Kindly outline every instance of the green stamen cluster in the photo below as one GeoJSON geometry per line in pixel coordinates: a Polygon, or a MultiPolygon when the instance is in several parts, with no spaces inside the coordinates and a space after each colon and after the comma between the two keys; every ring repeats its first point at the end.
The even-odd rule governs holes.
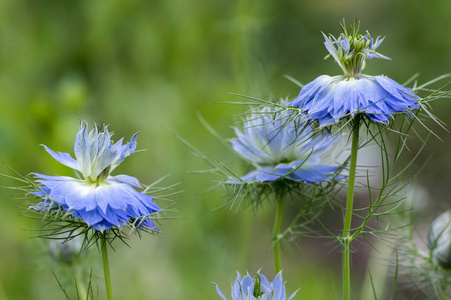
{"type": "Polygon", "coordinates": [[[356,77],[360,76],[365,66],[365,51],[369,46],[370,40],[366,38],[370,35],[362,36],[360,33],[359,35],[360,23],[355,22],[354,26],[350,26],[351,30],[349,35],[343,23],[341,25],[343,32],[344,37],[348,40],[349,44],[349,51],[350,55],[343,56],[343,65],[345,69],[344,74],[347,77],[356,77]]]}
{"type": "Polygon", "coordinates": [[[356,20],[353,25],[350,26],[350,31],[347,30],[344,22],[340,24],[343,32],[338,38],[332,36],[328,37],[324,35],[326,42],[326,46],[330,54],[324,58],[327,58],[332,55],[344,72],[344,76],[348,78],[353,77],[358,77],[361,75],[366,63],[366,59],[368,59],[376,57],[384,59],[388,59],[388,58],[377,52],[375,50],[382,40],[376,39],[375,44],[368,31],[363,35],[359,33],[360,27],[360,23],[356,20]]]}
{"type": "Polygon", "coordinates": [[[255,282],[254,290],[252,295],[258,299],[264,294],[261,290],[261,280],[259,275],[258,273],[254,276],[255,282]]]}

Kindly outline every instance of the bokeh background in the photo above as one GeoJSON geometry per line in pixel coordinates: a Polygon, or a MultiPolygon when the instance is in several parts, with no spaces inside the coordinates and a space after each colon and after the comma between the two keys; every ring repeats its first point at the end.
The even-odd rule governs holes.
{"type": "MultiPolygon", "coordinates": [[[[148,150],[131,156],[116,172],[135,176],[145,183],[150,183],[167,174],[172,174],[163,184],[181,183],[179,190],[185,190],[175,206],[179,209],[168,216],[177,218],[161,222],[162,235],[130,238],[130,248],[117,242],[110,258],[114,294],[117,299],[218,299],[213,282],[217,282],[227,295],[237,272],[254,272],[261,268],[270,277],[274,276],[270,239],[273,209],[269,202],[256,214],[249,208],[237,213],[227,207],[215,210],[227,201],[221,191],[203,193],[214,185],[216,177],[188,173],[208,167],[166,129],[179,134],[214,160],[226,162],[239,171],[242,164],[202,126],[197,116],[198,112],[225,138],[234,137],[231,127],[245,107],[220,103],[243,100],[226,92],[239,93],[267,99],[297,95],[299,88],[283,76],[287,74],[306,84],[321,74],[337,75],[342,72],[332,60],[322,60],[326,53],[321,32],[340,34],[339,22],[345,17],[349,24],[356,18],[361,20],[363,30],[368,29],[373,36],[387,36],[379,51],[390,57],[392,61],[368,60],[366,74],[384,74],[401,83],[417,72],[422,73],[419,79],[422,83],[451,70],[451,41],[448,37],[451,29],[451,1],[349,1],[318,0],[300,1],[197,0],[143,1],[132,0],[88,1],[62,1],[0,0],[0,159],[24,175],[30,172],[71,175],[71,171],[54,161],[39,145],[44,144],[57,151],[71,152],[80,120],[108,123],[115,136],[129,138],[139,130],[138,148],[148,150]]],[[[73,294],[73,276],[70,269],[62,269],[48,258],[45,242],[32,238],[35,234],[27,229],[39,227],[39,223],[18,215],[22,209],[15,191],[0,189],[0,299],[64,299],[63,294],[50,270],[55,272],[69,292],[73,294]]],[[[340,252],[324,240],[302,238],[285,248],[284,259],[288,293],[300,288],[298,299],[337,299],[341,293],[340,252]]],[[[416,181],[423,205],[418,217],[426,223],[450,206],[449,184],[451,180],[450,135],[431,122],[430,125],[442,139],[431,138],[417,163],[418,167],[433,155],[416,181]]],[[[99,256],[94,247],[86,263],[93,266],[93,283],[104,299],[103,276],[99,256]]],[[[366,272],[366,259],[371,253],[360,253],[354,264],[356,288],[363,282],[366,272]]],[[[451,123],[449,99],[431,103],[436,115],[446,123],[451,123]]],[[[340,226],[341,212],[337,210],[329,215],[340,226]]],[[[9,186],[17,184],[2,177],[0,185],[9,186]]],[[[6,166],[1,166],[0,173],[10,173],[6,166]]],[[[375,264],[389,265],[387,258],[375,264]]]]}

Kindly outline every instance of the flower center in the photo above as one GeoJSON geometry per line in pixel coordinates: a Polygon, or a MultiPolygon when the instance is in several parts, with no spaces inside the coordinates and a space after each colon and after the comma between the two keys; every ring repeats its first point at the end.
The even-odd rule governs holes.
{"type": "Polygon", "coordinates": [[[110,168],[111,170],[111,166],[109,166],[103,170],[97,177],[97,181],[100,182],[106,181],[107,177],[108,179],[110,168]]]}
{"type": "Polygon", "coordinates": [[[344,75],[347,77],[356,77],[360,76],[365,66],[365,51],[369,43],[368,39],[366,42],[362,35],[359,34],[354,37],[351,37],[349,42],[350,46],[350,53],[354,53],[342,61],[345,69],[344,75]]]}
{"type": "Polygon", "coordinates": [[[94,177],[89,176],[86,178],[85,179],[88,183],[97,185],[96,186],[96,187],[100,185],[102,183],[106,182],[107,179],[109,175],[110,170],[110,166],[109,166],[103,170],[97,177],[93,178],[94,177]]]}
{"type": "Polygon", "coordinates": [[[366,63],[366,59],[376,58],[389,59],[375,50],[379,46],[383,39],[377,38],[374,44],[372,38],[368,31],[365,35],[359,34],[360,27],[360,23],[356,20],[353,25],[350,26],[350,31],[347,30],[344,22],[340,24],[344,32],[337,38],[331,35],[327,36],[323,34],[325,38],[325,45],[330,54],[326,58],[332,56],[342,69],[345,77],[358,77],[361,75],[366,63]]]}
{"type": "Polygon", "coordinates": [[[254,276],[255,284],[254,290],[252,295],[258,299],[260,299],[261,296],[264,295],[264,292],[261,291],[261,280],[259,274],[257,274],[254,276]]]}

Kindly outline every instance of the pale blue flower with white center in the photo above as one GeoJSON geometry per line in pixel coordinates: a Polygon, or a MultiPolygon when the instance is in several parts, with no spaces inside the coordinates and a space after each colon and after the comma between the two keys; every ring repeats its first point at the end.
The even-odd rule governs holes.
{"type": "Polygon", "coordinates": [[[368,32],[364,35],[359,34],[359,24],[354,24],[349,34],[342,24],[343,32],[338,39],[332,36],[329,37],[323,34],[325,39],[325,45],[328,51],[343,71],[345,75],[332,76],[324,75],[320,76],[302,88],[297,98],[287,105],[297,107],[304,112],[309,120],[317,120],[321,126],[326,126],[340,121],[348,117],[353,117],[357,114],[363,114],[374,122],[387,124],[392,116],[397,113],[406,113],[411,114],[412,110],[419,108],[420,97],[414,94],[412,90],[401,85],[386,76],[370,76],[362,74],[367,59],[378,58],[389,59],[376,51],[384,39],[377,38],[375,42],[368,32]]]}
{"type": "MultiPolygon", "coordinates": [[[[233,300],[290,300],[296,295],[297,291],[292,294],[289,298],[287,298],[286,291],[281,272],[279,272],[271,283],[264,275],[257,273],[253,278],[248,273],[242,279],[240,274],[238,274],[232,288],[231,295],[233,300]]],[[[216,284],[217,293],[225,300],[227,299],[216,284]]]]}
{"type": "Polygon", "coordinates": [[[255,169],[241,178],[242,181],[249,182],[253,181],[260,182],[274,181],[280,179],[288,179],[309,184],[327,181],[341,166],[340,164],[332,164],[332,148],[339,139],[340,135],[334,137],[326,133],[319,133],[315,135],[310,125],[306,123],[306,118],[302,116],[294,118],[289,111],[277,112],[277,108],[266,107],[260,110],[256,110],[244,123],[244,133],[235,127],[237,137],[231,140],[233,148],[238,154],[255,166],[255,169]]]}
{"type": "Polygon", "coordinates": [[[154,197],[138,192],[135,188],[141,188],[139,181],[135,178],[127,175],[121,175],[111,176],[110,174],[126,157],[135,152],[137,135],[133,136],[130,142],[123,144],[123,138],[115,143],[111,141],[111,134],[105,125],[97,126],[89,132],[87,124],[82,122],[76,138],[74,150],[76,159],[72,158],[70,154],[66,153],[55,152],[45,146],[46,151],[59,162],[81,173],[81,179],[64,176],[51,176],[34,173],[40,186],[40,190],[33,193],[44,198],[41,202],[31,208],[40,211],[46,211],[56,209],[62,209],[75,218],[81,219],[89,226],[100,232],[107,230],[113,227],[120,227],[130,222],[137,221],[135,226],[152,230],[159,230],[150,219],[151,215],[162,210],[153,201],[154,197]]]}

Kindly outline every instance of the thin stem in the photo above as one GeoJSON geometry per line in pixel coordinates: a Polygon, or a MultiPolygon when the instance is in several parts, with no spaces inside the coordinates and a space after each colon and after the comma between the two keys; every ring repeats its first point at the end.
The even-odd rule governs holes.
{"type": "Polygon", "coordinates": [[[280,241],[281,239],[280,230],[282,222],[283,213],[285,201],[285,193],[282,193],[278,199],[277,198],[278,203],[276,211],[276,214],[274,222],[273,232],[274,246],[274,254],[275,268],[276,274],[280,272],[282,268],[281,265],[281,248],[280,241]]]}
{"type": "Polygon", "coordinates": [[[345,216],[343,230],[342,234],[343,238],[342,266],[343,292],[343,300],[350,300],[351,298],[350,266],[351,244],[351,240],[350,236],[352,216],[353,212],[354,190],[356,170],[357,156],[358,152],[359,132],[359,128],[360,122],[359,117],[360,116],[356,115],[354,121],[352,144],[351,153],[347,195],[345,216]]]}
{"type": "Polygon", "coordinates": [[[87,291],[83,283],[82,277],[79,270],[77,265],[74,263],[72,266],[73,270],[76,280],[76,290],[78,297],[79,300],[86,300],[87,291]]]}
{"type": "Polygon", "coordinates": [[[113,296],[112,292],[110,274],[108,258],[108,245],[106,237],[106,233],[104,233],[101,237],[101,248],[103,261],[105,284],[107,292],[108,300],[113,300],[113,296]]]}

